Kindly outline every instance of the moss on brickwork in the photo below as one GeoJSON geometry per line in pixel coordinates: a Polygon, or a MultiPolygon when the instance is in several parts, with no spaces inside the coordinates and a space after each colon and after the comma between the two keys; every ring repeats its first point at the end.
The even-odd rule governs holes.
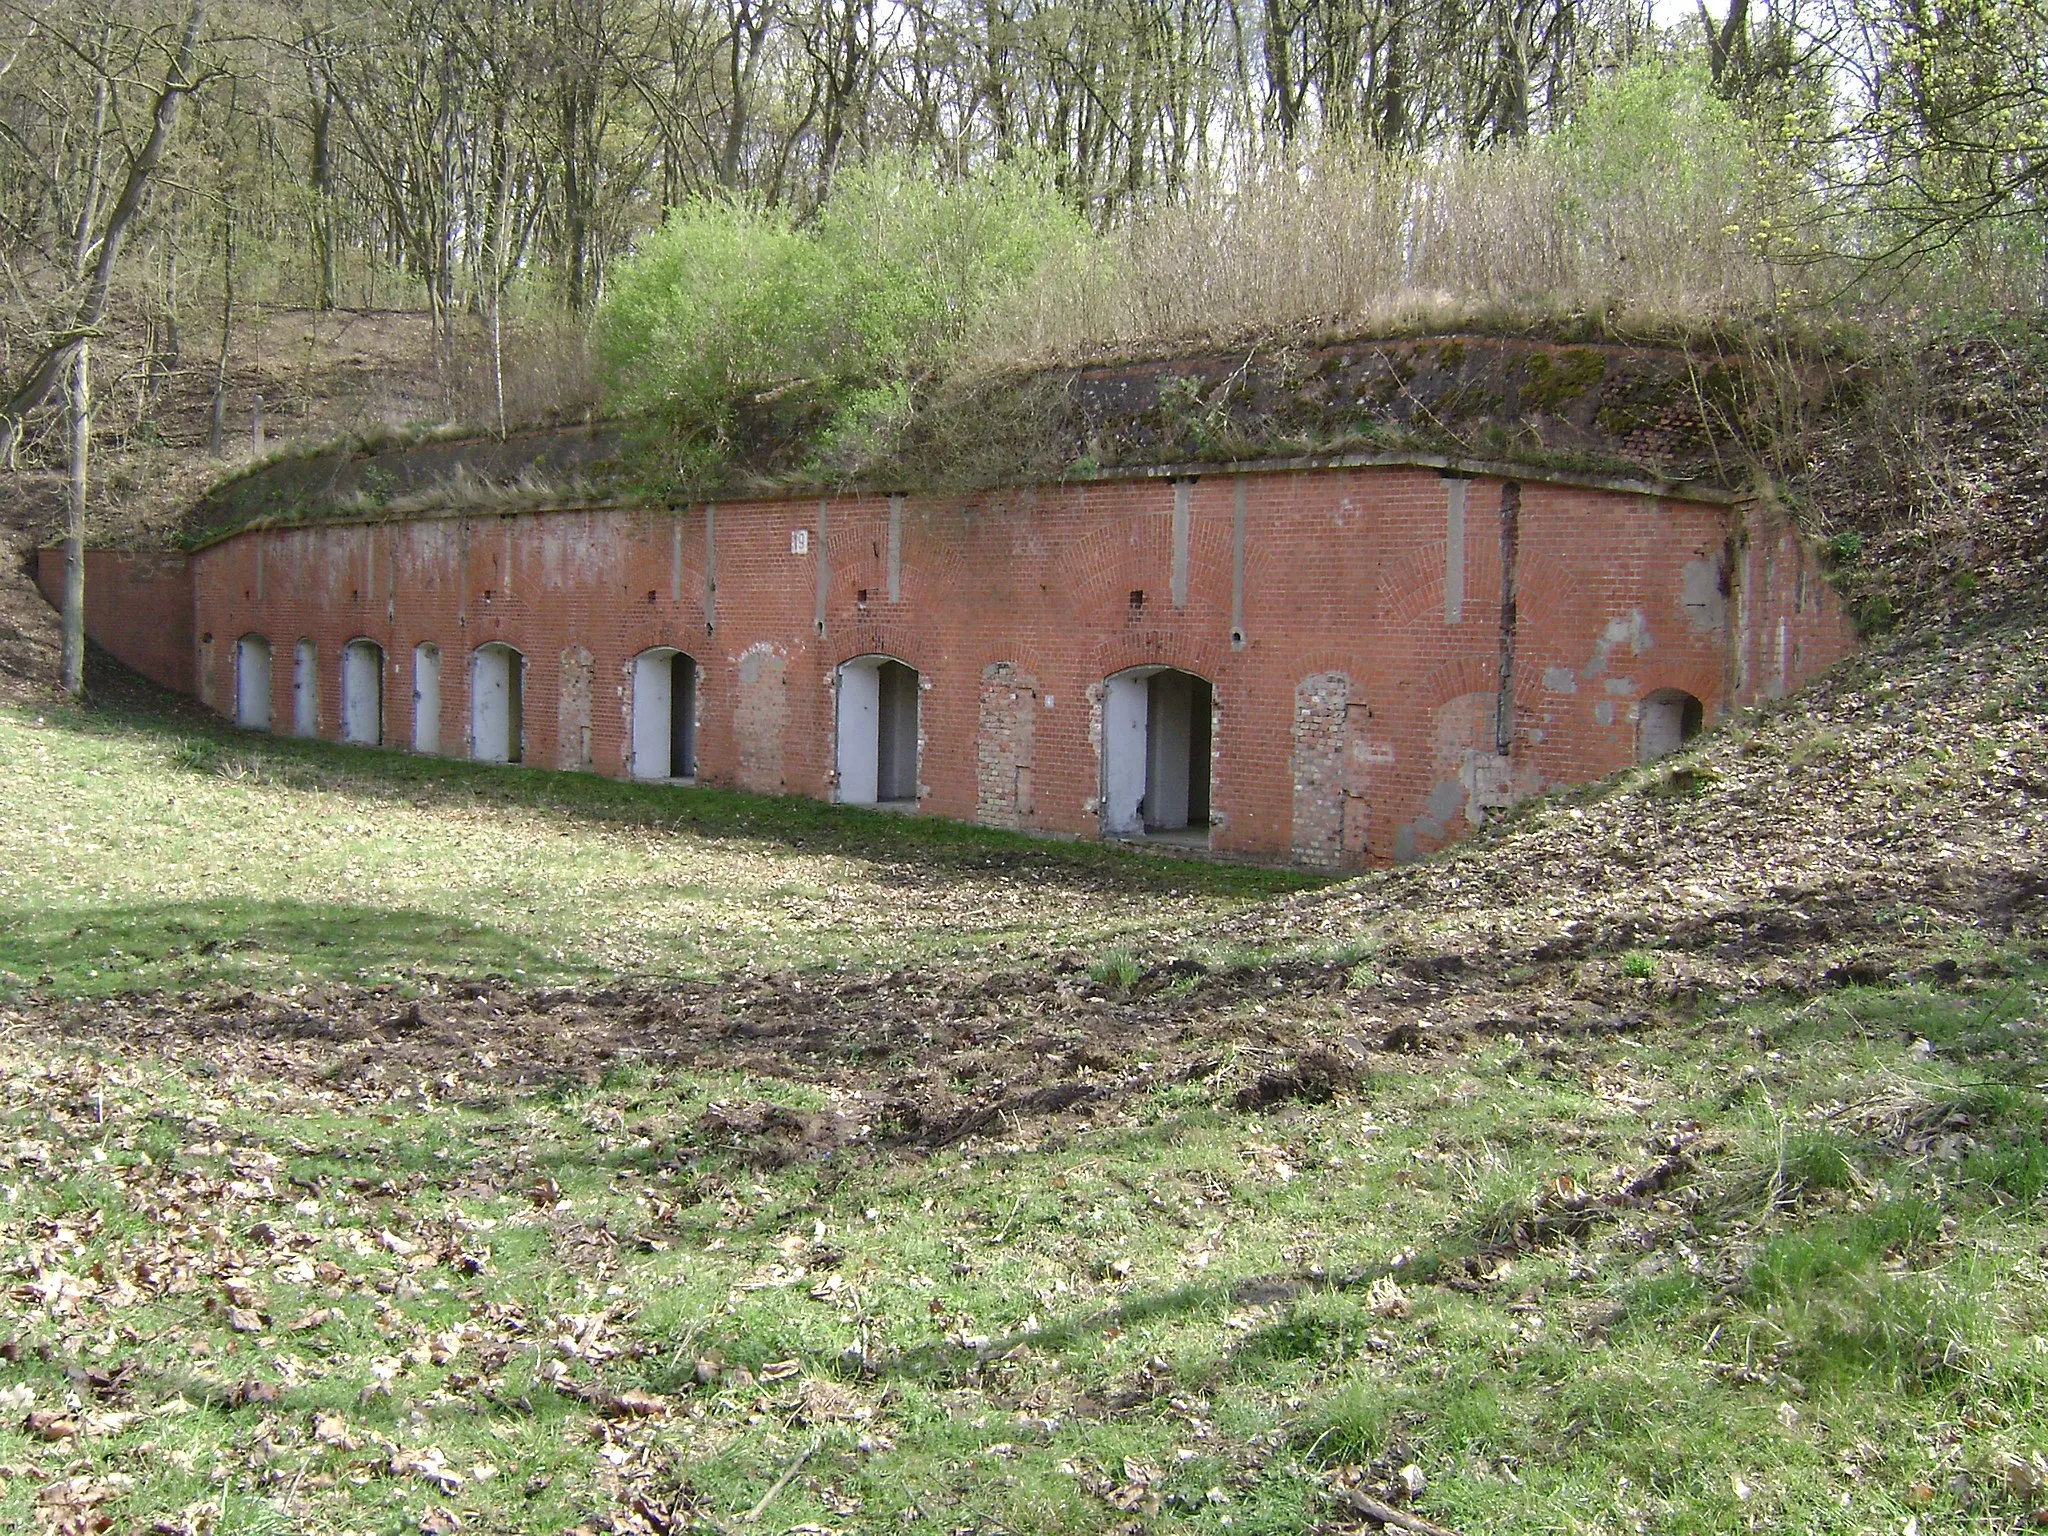
{"type": "Polygon", "coordinates": [[[1579,347],[1553,355],[1536,351],[1523,360],[1520,402],[1525,410],[1550,412],[1577,400],[1602,381],[1607,371],[1607,359],[1593,348],[1579,347]]]}
{"type": "Polygon", "coordinates": [[[1248,350],[1244,353],[943,380],[914,393],[904,411],[852,440],[830,440],[818,408],[798,391],[748,407],[720,443],[682,442],[665,424],[644,419],[480,439],[359,445],[268,461],[215,486],[186,518],[180,541],[196,546],[253,525],[520,511],[599,504],[674,504],[723,496],[871,489],[955,493],[1001,485],[1281,458],[1409,454],[1428,461],[1486,462],[1536,475],[1587,476],[1738,491],[1764,476],[1783,423],[1819,406],[1829,385],[1809,383],[1798,367],[1759,370],[1746,354],[1490,336],[1440,336],[1248,350]]]}

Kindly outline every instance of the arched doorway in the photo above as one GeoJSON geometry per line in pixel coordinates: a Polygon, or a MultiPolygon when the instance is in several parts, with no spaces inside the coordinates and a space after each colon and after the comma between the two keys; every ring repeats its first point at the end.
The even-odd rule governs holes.
{"type": "Polygon", "coordinates": [[[1650,694],[1640,705],[1638,724],[1638,762],[1647,763],[1672,753],[1699,734],[1704,722],[1703,704],[1697,697],[1678,689],[1664,689],[1650,694]]]}
{"type": "Polygon", "coordinates": [[[272,656],[270,644],[264,636],[252,633],[244,636],[236,643],[235,720],[237,725],[247,729],[266,731],[271,730],[272,656]]]}
{"type": "Polygon", "coordinates": [[[691,656],[672,647],[655,647],[634,657],[631,704],[632,745],[631,776],[651,780],[694,779],[696,772],[697,665],[691,656]]]}
{"type": "Polygon", "coordinates": [[[837,697],[837,749],[838,797],[841,803],[913,808],[918,804],[919,672],[892,657],[873,655],[854,658],[839,667],[837,697]]]}
{"type": "Polygon", "coordinates": [[[515,763],[523,761],[523,655],[508,645],[494,641],[477,648],[472,657],[471,680],[471,756],[480,762],[515,763]]]}
{"type": "Polygon", "coordinates": [[[1102,723],[1102,788],[1100,826],[1105,835],[1119,837],[1158,836],[1179,840],[1206,842],[1211,817],[1212,685],[1199,676],[1170,668],[1138,666],[1105,680],[1102,723]]]}
{"type": "Polygon", "coordinates": [[[371,640],[359,639],[347,643],[342,654],[341,699],[341,735],[343,740],[353,744],[374,746],[382,744],[383,680],[384,653],[381,646],[371,640]]]}

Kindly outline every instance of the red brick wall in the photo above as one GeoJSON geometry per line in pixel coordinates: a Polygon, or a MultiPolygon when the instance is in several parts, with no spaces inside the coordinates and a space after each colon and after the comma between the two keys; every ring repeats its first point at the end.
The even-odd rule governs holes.
{"type": "MultiPolygon", "coordinates": [[[[87,632],[91,639],[130,667],[162,685],[182,693],[194,693],[194,647],[192,570],[183,554],[90,550],[86,552],[85,606],[87,632]]],[[[37,551],[37,583],[53,607],[61,607],[65,557],[61,547],[46,547],[37,551]]]]}
{"type": "Polygon", "coordinates": [[[276,728],[291,728],[294,643],[310,639],[318,663],[319,733],[337,735],[341,647],[361,636],[386,649],[384,740],[411,744],[412,649],[424,640],[442,650],[440,749],[467,753],[470,653],[493,640],[524,653],[525,761],[575,765],[582,741],[577,663],[589,652],[589,765],[603,774],[628,771],[632,657],[657,644],[686,650],[700,663],[698,757],[701,780],[770,792],[833,795],[834,673],[847,658],[885,652],[920,670],[921,810],[1084,837],[1096,833],[1102,681],[1127,666],[1170,664],[1214,683],[1213,847],[1322,863],[1384,862],[1437,847],[1515,796],[1599,776],[1636,760],[1639,704],[1660,688],[1691,692],[1713,718],[1807,678],[1852,649],[1851,629],[1789,527],[1764,512],[1528,481],[1517,487],[1512,646],[1503,647],[1503,481],[1449,479],[1430,469],[1373,467],[1095,483],[906,500],[895,517],[900,591],[890,598],[891,500],[878,496],[722,503],[675,512],[610,510],[470,517],[245,533],[193,557],[199,694],[217,709],[232,710],[235,639],[253,631],[271,640],[276,728]],[[1503,661],[1511,679],[1508,756],[1497,755],[1503,661]],[[1463,534],[1455,560],[1446,537],[1461,493],[1463,534]],[[1186,529],[1178,581],[1175,526],[1186,529]]]}

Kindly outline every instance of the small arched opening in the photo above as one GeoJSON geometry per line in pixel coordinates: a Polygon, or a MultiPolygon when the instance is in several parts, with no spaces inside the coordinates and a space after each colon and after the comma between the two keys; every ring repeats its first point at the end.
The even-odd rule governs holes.
{"type": "Polygon", "coordinates": [[[440,752],[440,689],[441,655],[438,647],[429,641],[416,645],[414,652],[413,715],[413,750],[419,754],[436,755],[440,752]]]}
{"type": "Polygon", "coordinates": [[[301,737],[315,737],[319,732],[319,699],[317,646],[311,638],[300,638],[295,647],[293,674],[293,701],[292,726],[294,734],[301,737]]]}
{"type": "Polygon", "coordinates": [[[697,665],[691,655],[669,647],[655,647],[634,657],[631,701],[632,777],[650,780],[692,780],[696,775],[697,665]]]}
{"type": "Polygon", "coordinates": [[[235,720],[237,725],[246,729],[268,731],[272,724],[272,653],[267,637],[252,633],[243,636],[237,643],[235,662],[235,720]]]}
{"type": "Polygon", "coordinates": [[[1700,699],[1679,689],[1664,689],[1650,694],[1640,705],[1638,721],[1638,762],[1647,763],[1671,754],[1698,735],[1704,724],[1704,710],[1700,699]]]}
{"type": "Polygon", "coordinates": [[[852,659],[839,667],[837,695],[837,751],[838,801],[912,810],[917,805],[920,677],[916,670],[891,657],[872,655],[852,659]]]}
{"type": "Polygon", "coordinates": [[[523,684],[524,656],[509,645],[494,641],[477,648],[471,659],[471,756],[477,761],[515,764],[523,760],[523,684]]]}
{"type": "Polygon", "coordinates": [[[1105,835],[1117,837],[1155,836],[1175,841],[1207,841],[1211,819],[1212,685],[1200,676],[1170,668],[1138,667],[1113,675],[1105,681],[1102,723],[1102,789],[1100,826],[1105,835]]]}
{"type": "Polygon", "coordinates": [[[383,675],[384,653],[381,646],[367,638],[348,642],[342,653],[341,693],[341,737],[346,743],[370,746],[382,745],[383,737],[383,675]]]}

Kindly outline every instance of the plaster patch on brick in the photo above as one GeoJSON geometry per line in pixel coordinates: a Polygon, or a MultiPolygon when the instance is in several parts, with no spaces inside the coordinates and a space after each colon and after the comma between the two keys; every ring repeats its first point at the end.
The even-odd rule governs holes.
{"type": "Polygon", "coordinates": [[[788,716],[787,660],[780,648],[765,640],[747,648],[736,660],[737,690],[734,708],[733,728],[737,759],[737,780],[740,788],[763,793],[786,792],[783,763],[783,735],[788,716]]]}
{"type": "Polygon", "coordinates": [[[1603,700],[1595,704],[1594,713],[1596,722],[1603,726],[1613,725],[1616,717],[1615,706],[1611,700],[1603,700]]]}
{"type": "Polygon", "coordinates": [[[1689,561],[1683,566],[1681,584],[1681,609],[1688,624],[1703,635],[1719,634],[1727,621],[1727,586],[1721,560],[1703,556],[1689,561]]]}
{"type": "Polygon", "coordinates": [[[1318,867],[1335,867],[1342,862],[1344,850],[1346,766],[1350,684],[1348,674],[1332,671],[1306,677],[1296,684],[1292,728],[1292,853],[1299,862],[1318,867]]]}
{"type": "Polygon", "coordinates": [[[1515,782],[1515,765],[1511,757],[1489,752],[1468,751],[1461,767],[1460,779],[1466,791],[1464,814],[1468,824],[1475,827],[1482,825],[1490,812],[1509,808],[1518,797],[1515,782]]]}
{"type": "Polygon", "coordinates": [[[1590,660],[1580,675],[1586,682],[1603,676],[1607,671],[1617,650],[1625,646],[1630,655],[1641,655],[1651,650],[1654,643],[1645,617],[1640,609],[1609,619],[1600,637],[1596,640],[1590,660]]]}
{"type": "Polygon", "coordinates": [[[618,520],[606,518],[602,521],[607,533],[598,533],[599,519],[588,512],[555,515],[537,522],[542,581],[551,590],[567,586],[594,586],[602,583],[606,575],[616,568],[619,551],[618,520]]]}
{"type": "Polygon", "coordinates": [[[591,746],[591,699],[593,675],[593,659],[589,650],[579,644],[566,647],[560,654],[556,767],[568,771],[588,771],[592,765],[591,746]]]}
{"type": "Polygon", "coordinates": [[[1603,688],[1606,694],[1617,697],[1625,697],[1633,694],[1637,687],[1635,680],[1627,678],[1606,678],[1603,683],[1603,688]]]}
{"type": "Polygon", "coordinates": [[[1545,689],[1551,692],[1569,694],[1577,692],[1577,676],[1571,669],[1564,667],[1549,667],[1544,670],[1542,678],[1545,689]]]}
{"type": "Polygon", "coordinates": [[[1490,812],[1510,806],[1525,795],[1540,791],[1541,779],[1533,765],[1518,765],[1512,755],[1494,751],[1496,695],[1476,690],[1448,700],[1435,711],[1433,782],[1420,814],[1395,828],[1394,854],[1397,861],[1406,861],[1456,835],[1458,822],[1474,827],[1483,824],[1490,812]]]}
{"type": "Polygon", "coordinates": [[[976,819],[980,824],[1013,829],[1025,827],[1033,815],[1032,790],[1034,732],[1038,694],[1035,678],[1021,672],[1013,662],[991,663],[982,669],[976,746],[976,819]]]}

